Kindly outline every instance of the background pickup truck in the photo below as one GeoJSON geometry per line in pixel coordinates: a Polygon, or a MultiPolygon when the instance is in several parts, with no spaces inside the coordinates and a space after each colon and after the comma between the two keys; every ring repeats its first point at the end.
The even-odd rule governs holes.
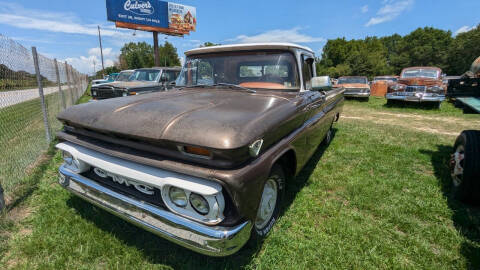
{"type": "Polygon", "coordinates": [[[63,151],[64,163],[60,168],[60,184],[78,196],[164,238],[195,251],[212,256],[227,256],[239,250],[251,236],[258,239],[266,236],[278,219],[287,181],[292,181],[323,141],[326,146],[332,138],[332,126],[339,118],[344,103],[343,88],[332,88],[329,77],[315,77],[315,55],[311,49],[293,44],[266,43],[207,47],[187,51],[185,64],[176,82],[177,89],[166,92],[112,99],[75,106],[57,115],[66,127],[57,135],[61,142],[56,146],[63,151]]]}
{"type": "Polygon", "coordinates": [[[106,99],[110,98],[126,96],[142,94],[158,91],[164,91],[173,88],[175,80],[180,72],[180,68],[144,68],[135,70],[127,81],[115,81],[115,82],[92,86],[91,90],[92,98],[96,100],[106,99]]]}

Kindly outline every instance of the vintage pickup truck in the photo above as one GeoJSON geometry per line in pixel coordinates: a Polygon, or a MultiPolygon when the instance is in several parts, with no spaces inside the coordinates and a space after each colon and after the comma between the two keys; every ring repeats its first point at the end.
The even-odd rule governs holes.
{"type": "Polygon", "coordinates": [[[56,147],[63,151],[64,164],[59,168],[61,185],[80,197],[162,237],[203,254],[214,256],[227,256],[239,250],[251,236],[262,240],[278,219],[287,181],[292,181],[323,141],[327,145],[332,138],[332,126],[339,118],[344,103],[343,88],[332,88],[329,77],[315,77],[315,55],[311,49],[294,44],[268,43],[217,46],[196,49],[186,52],[186,61],[176,84],[176,90],[113,99],[74,106],[59,114],[58,118],[66,126],[57,135],[61,142],[56,147]]]}
{"type": "Polygon", "coordinates": [[[400,77],[396,83],[393,83],[388,86],[386,97],[389,104],[395,101],[418,102],[427,102],[435,104],[440,108],[441,102],[445,100],[446,86],[443,82],[443,78],[444,76],[441,69],[436,67],[410,67],[402,70],[400,77]]]}
{"type": "Polygon", "coordinates": [[[165,67],[161,68],[144,68],[135,70],[131,75],[127,81],[115,81],[115,82],[97,85],[91,88],[92,99],[99,100],[117,97],[121,97],[133,95],[144,94],[157,91],[162,91],[170,89],[174,87],[174,83],[177,77],[180,72],[180,68],[170,67],[165,67]]]}

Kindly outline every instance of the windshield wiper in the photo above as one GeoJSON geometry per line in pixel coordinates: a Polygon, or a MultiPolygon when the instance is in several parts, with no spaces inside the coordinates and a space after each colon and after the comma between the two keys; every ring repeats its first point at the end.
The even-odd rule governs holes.
{"type": "Polygon", "coordinates": [[[225,83],[218,83],[216,84],[211,85],[214,86],[222,86],[232,88],[236,88],[238,89],[247,91],[251,93],[256,93],[256,91],[255,90],[240,86],[240,85],[225,83]]]}
{"type": "Polygon", "coordinates": [[[252,89],[246,88],[239,85],[226,83],[219,83],[215,84],[210,84],[212,85],[204,84],[199,84],[197,85],[185,86],[177,89],[179,90],[191,88],[202,88],[217,87],[221,86],[224,87],[234,88],[247,91],[251,93],[256,93],[256,91],[252,89]]]}

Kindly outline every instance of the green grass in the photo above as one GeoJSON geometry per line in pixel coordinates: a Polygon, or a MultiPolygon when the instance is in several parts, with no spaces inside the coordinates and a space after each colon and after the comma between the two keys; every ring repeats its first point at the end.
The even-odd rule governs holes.
{"type": "MultiPolygon", "coordinates": [[[[46,154],[49,147],[46,137],[41,106],[41,100],[38,98],[32,100],[4,108],[0,109],[0,153],[0,183],[4,188],[8,199],[14,200],[31,187],[35,168],[44,162],[44,154],[46,154]]],[[[46,96],[45,101],[47,105],[48,120],[50,124],[50,131],[52,139],[61,126],[61,123],[56,119],[56,115],[63,109],[61,96],[58,92],[46,96]]],[[[71,105],[74,98],[70,91],[65,93],[66,104],[71,105]]]]}
{"type": "Polygon", "coordinates": [[[398,102],[392,105],[387,105],[386,99],[382,97],[374,97],[370,97],[369,102],[365,102],[360,100],[355,99],[349,100],[350,105],[354,107],[367,107],[374,110],[379,111],[383,111],[403,113],[419,113],[425,115],[445,116],[449,116],[460,117],[468,119],[473,119],[478,118],[478,115],[463,115],[463,111],[457,108],[450,102],[442,102],[440,109],[435,108],[432,104],[426,103],[404,102],[398,102]]]}
{"type": "MultiPolygon", "coordinates": [[[[345,118],[335,125],[335,135],[330,147],[318,149],[296,180],[288,183],[284,211],[269,237],[260,245],[250,243],[235,255],[225,258],[210,258],[192,252],[153,235],[123,221],[69,194],[57,184],[57,169],[62,160],[58,152],[45,169],[37,188],[22,206],[30,210],[31,214],[15,224],[0,224],[9,235],[4,242],[8,247],[0,249],[0,267],[26,269],[229,269],[233,268],[264,269],[480,269],[480,211],[460,203],[450,197],[450,180],[447,161],[451,152],[454,137],[419,131],[389,124],[345,118]]],[[[346,113],[361,110],[375,116],[378,111],[397,112],[397,108],[385,108],[376,101],[369,103],[350,101],[345,106],[346,113]]],[[[405,114],[418,114],[443,118],[423,109],[398,110],[405,114]]],[[[470,121],[469,117],[451,110],[445,114],[466,122],[470,121]]]]}

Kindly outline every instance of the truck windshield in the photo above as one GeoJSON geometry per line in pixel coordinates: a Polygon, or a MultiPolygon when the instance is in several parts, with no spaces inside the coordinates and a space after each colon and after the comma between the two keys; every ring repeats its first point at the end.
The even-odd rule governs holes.
{"type": "Polygon", "coordinates": [[[223,84],[232,84],[251,89],[299,90],[300,86],[296,61],[292,53],[283,51],[252,51],[248,52],[235,52],[217,53],[205,55],[194,55],[187,58],[180,74],[176,82],[176,86],[199,86],[223,84]]]}
{"type": "Polygon", "coordinates": [[[338,84],[355,84],[353,83],[362,84],[367,84],[368,82],[367,78],[361,77],[343,77],[338,79],[338,84]]]}
{"type": "Polygon", "coordinates": [[[397,78],[393,77],[375,77],[374,80],[375,82],[380,81],[386,81],[397,82],[397,78]]]}
{"type": "Polygon", "coordinates": [[[116,81],[129,81],[129,79],[133,73],[134,72],[122,72],[117,76],[116,81]]]}
{"type": "Polygon", "coordinates": [[[131,81],[157,81],[157,78],[160,72],[160,70],[136,70],[130,78],[131,81]]]}
{"type": "Polygon", "coordinates": [[[407,69],[409,70],[404,70],[401,77],[404,78],[417,78],[419,77],[424,78],[428,78],[437,79],[439,74],[439,71],[435,69],[407,69]]]}

